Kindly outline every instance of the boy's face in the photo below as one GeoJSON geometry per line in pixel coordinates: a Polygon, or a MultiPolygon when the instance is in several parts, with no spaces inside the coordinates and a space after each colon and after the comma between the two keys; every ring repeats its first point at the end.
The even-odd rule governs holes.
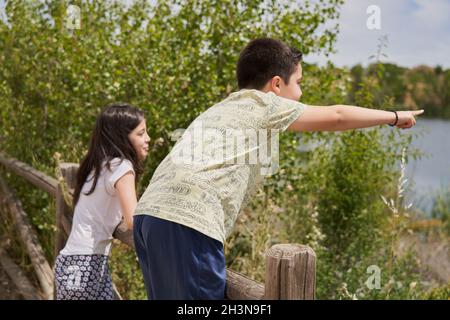
{"type": "Polygon", "coordinates": [[[295,72],[291,76],[287,85],[282,78],[278,76],[273,77],[266,85],[266,86],[261,90],[265,92],[272,91],[277,95],[292,100],[299,101],[302,95],[301,87],[300,86],[300,82],[302,79],[302,67],[300,63],[299,63],[296,68],[295,72]]]}
{"type": "Polygon", "coordinates": [[[284,80],[280,77],[280,82],[279,89],[280,91],[278,95],[282,97],[297,101],[299,101],[302,95],[301,86],[300,88],[300,83],[302,79],[302,67],[300,63],[296,66],[296,70],[291,76],[288,84],[285,84],[284,80]]]}

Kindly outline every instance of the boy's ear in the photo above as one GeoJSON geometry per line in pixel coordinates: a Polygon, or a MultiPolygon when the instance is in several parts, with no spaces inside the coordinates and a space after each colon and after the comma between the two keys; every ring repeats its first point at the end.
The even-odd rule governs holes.
{"type": "Polygon", "coordinates": [[[274,76],[270,81],[270,87],[271,91],[272,91],[277,95],[279,95],[281,91],[280,86],[281,88],[281,77],[277,76],[274,76]]]}

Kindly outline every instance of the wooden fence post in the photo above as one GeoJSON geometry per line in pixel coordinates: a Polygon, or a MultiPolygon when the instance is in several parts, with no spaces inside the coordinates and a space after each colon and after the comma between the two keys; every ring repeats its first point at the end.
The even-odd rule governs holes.
{"type": "Polygon", "coordinates": [[[276,300],[311,300],[315,299],[315,268],[316,256],[314,251],[308,246],[296,244],[277,244],[270,248],[266,253],[266,268],[265,291],[265,299],[276,300]]]}
{"type": "Polygon", "coordinates": [[[76,182],[76,173],[78,169],[78,164],[72,163],[61,163],[59,167],[61,174],[62,179],[60,179],[57,189],[56,194],[56,224],[55,247],[55,259],[61,249],[64,247],[67,240],[68,233],[70,233],[70,230],[66,232],[64,230],[63,223],[64,215],[70,218],[73,214],[73,210],[66,202],[64,195],[64,191],[66,192],[70,191],[62,187],[61,183],[66,183],[66,186],[70,189],[74,189],[76,182]]]}

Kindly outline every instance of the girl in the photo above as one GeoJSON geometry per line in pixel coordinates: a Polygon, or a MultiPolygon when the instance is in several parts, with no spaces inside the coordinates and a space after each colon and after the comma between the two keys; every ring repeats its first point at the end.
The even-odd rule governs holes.
{"type": "Polygon", "coordinates": [[[123,218],[131,231],[132,227],[132,216],[137,204],[135,185],[142,170],[141,165],[143,161],[148,155],[150,138],[147,133],[145,119],[142,111],[127,104],[114,104],[105,108],[103,112],[98,116],[87,155],[79,167],[73,201],[74,205],[74,214],[72,230],[65,246],[56,258],[55,269],[56,300],[75,299],[91,299],[110,300],[114,298],[111,278],[108,268],[108,258],[111,246],[113,232],[123,218]]]}

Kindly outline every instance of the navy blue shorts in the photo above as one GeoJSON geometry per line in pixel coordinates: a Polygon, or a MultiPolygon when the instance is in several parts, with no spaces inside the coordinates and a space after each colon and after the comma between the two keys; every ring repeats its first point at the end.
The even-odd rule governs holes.
{"type": "Polygon", "coordinates": [[[225,299],[226,267],[223,246],[221,242],[207,236],[193,229],[177,223],[147,215],[135,215],[134,220],[134,241],[137,254],[143,275],[148,298],[152,300],[202,300],[225,299]]]}

